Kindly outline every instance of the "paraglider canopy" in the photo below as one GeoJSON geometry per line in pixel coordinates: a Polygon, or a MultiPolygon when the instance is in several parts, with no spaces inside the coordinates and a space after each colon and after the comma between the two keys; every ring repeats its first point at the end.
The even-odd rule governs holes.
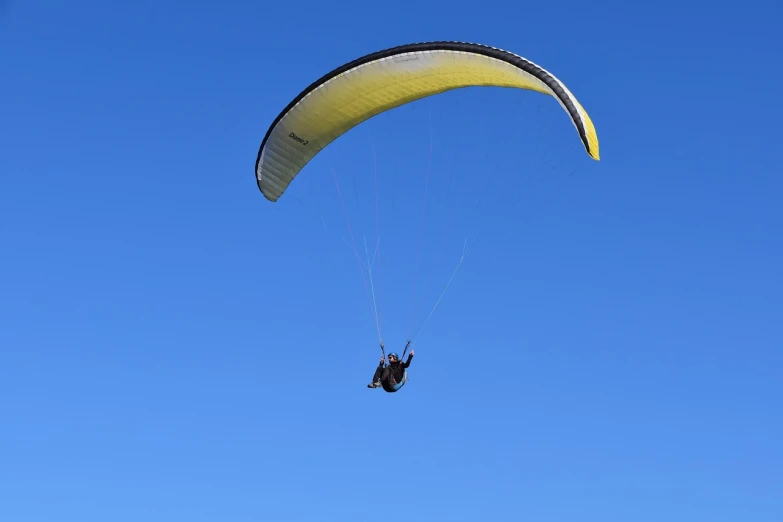
{"type": "Polygon", "coordinates": [[[455,42],[428,42],[400,46],[370,54],[336,68],[307,87],[280,113],[269,128],[260,146],[256,163],[257,184],[264,196],[272,202],[277,201],[294,178],[311,159],[338,137],[360,123],[380,113],[425,97],[468,86],[496,86],[531,90],[553,96],[565,110],[576,128],[588,155],[594,159],[599,160],[599,146],[596,131],[586,112],[564,84],[547,71],[530,61],[510,52],[479,44],[455,42]]]}

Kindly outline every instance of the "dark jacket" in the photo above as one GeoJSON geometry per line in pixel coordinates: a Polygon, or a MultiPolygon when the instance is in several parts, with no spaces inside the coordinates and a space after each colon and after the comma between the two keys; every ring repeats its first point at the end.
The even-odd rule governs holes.
{"type": "Polygon", "coordinates": [[[388,380],[394,383],[400,382],[402,379],[404,370],[409,367],[413,356],[413,354],[408,354],[407,361],[403,363],[399,361],[390,364],[386,367],[384,362],[379,363],[379,369],[383,369],[381,380],[388,380]]]}

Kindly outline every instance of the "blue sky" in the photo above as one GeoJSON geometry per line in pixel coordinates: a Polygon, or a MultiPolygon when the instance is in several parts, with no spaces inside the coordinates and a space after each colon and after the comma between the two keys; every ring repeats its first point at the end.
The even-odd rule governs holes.
{"type": "Polygon", "coordinates": [[[297,2],[10,2],[0,4],[2,95],[0,314],[0,519],[12,521],[349,521],[396,516],[412,521],[779,521],[783,516],[783,417],[781,409],[781,173],[778,87],[783,13],[776,2],[635,4],[626,2],[344,4],[297,2]],[[565,82],[593,117],[601,142],[602,162],[590,161],[561,108],[549,97],[494,89],[468,90],[418,102],[374,119],[348,133],[310,164],[278,205],[269,204],[255,187],[253,167],[259,143],[272,119],[299,91],[328,70],[366,53],[404,43],[442,39],[474,41],[511,50],[547,68],[565,82]],[[386,347],[401,350],[410,326],[426,319],[468,240],[477,239],[415,346],[410,383],[397,395],[365,388],[379,357],[378,338],[331,173],[336,173],[357,242],[375,245],[373,144],[380,187],[381,269],[378,290],[386,347]],[[415,295],[413,283],[430,146],[432,163],[415,295]]]}

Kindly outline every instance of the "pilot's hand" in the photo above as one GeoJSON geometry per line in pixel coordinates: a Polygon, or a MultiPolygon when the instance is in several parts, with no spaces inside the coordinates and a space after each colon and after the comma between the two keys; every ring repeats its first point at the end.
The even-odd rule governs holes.
{"type": "Polygon", "coordinates": [[[412,356],[414,355],[414,351],[412,348],[409,353],[410,353],[411,357],[412,356]]]}

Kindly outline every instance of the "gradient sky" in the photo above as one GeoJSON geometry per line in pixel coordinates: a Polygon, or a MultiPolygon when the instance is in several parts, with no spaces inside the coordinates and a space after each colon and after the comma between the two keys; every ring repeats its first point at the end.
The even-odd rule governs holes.
{"type": "Polygon", "coordinates": [[[417,521],[776,522],[783,520],[782,243],[779,71],[783,9],[779,2],[712,3],[680,2],[427,2],[407,3],[218,2],[11,1],[0,4],[2,154],[0,158],[0,520],[16,522],[227,521],[362,521],[392,516],[417,521]],[[346,134],[315,159],[277,205],[266,201],[255,186],[253,168],[259,143],[274,117],[297,93],[328,70],[364,54],[403,43],[441,39],[481,42],[523,55],[559,76],[589,111],[599,132],[602,161],[589,160],[559,104],[543,95],[498,89],[472,89],[427,99],[377,117],[346,134]],[[335,185],[336,174],[362,262],[377,244],[373,174],[379,176],[380,267],[372,272],[387,350],[401,350],[411,325],[422,325],[459,260],[464,244],[476,240],[419,338],[408,384],[396,395],[366,388],[379,356],[378,335],[335,185]]]}

